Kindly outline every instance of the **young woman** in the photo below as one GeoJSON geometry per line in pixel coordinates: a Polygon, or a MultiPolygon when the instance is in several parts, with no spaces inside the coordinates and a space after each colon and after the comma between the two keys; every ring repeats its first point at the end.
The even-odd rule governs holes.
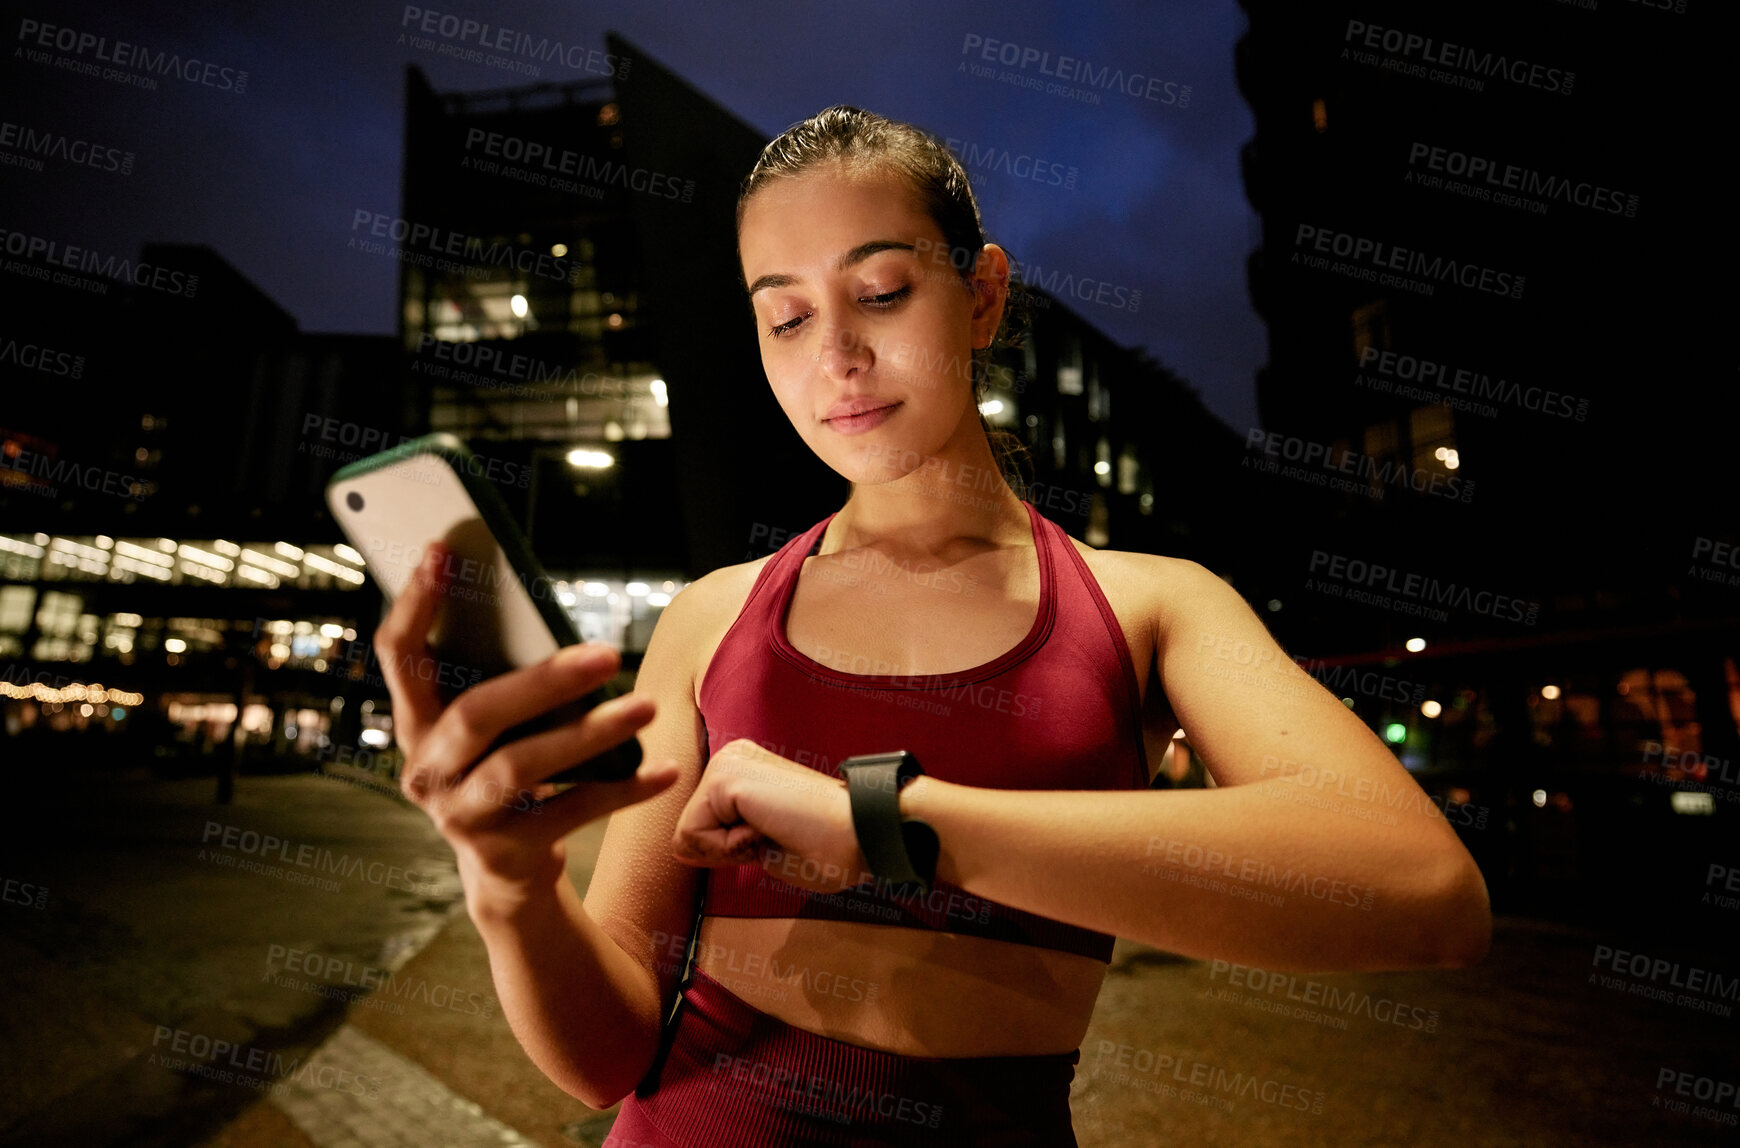
{"type": "MultiPolygon", "coordinates": [[[[823,1144],[1074,1145],[1067,1094],[1115,935],[1188,955],[1303,972],[1468,965],[1485,953],[1491,928],[1484,881],[1457,838],[1379,739],[1283,653],[1242,599],[1202,566],[1162,556],[1094,550],[1068,537],[1004,482],[976,388],[1009,298],[1008,257],[984,239],[966,176],[946,149],[912,127],[840,106],[795,126],[767,147],[739,202],[739,249],[768,379],[786,416],[819,458],[853,483],[846,505],[769,557],[701,577],[664,610],[631,695],[560,728],[490,748],[501,731],[595,687],[617,667],[612,652],[587,645],[472,688],[444,707],[430,684],[388,671],[406,762],[402,783],[452,843],[506,1014],[526,1050],[553,1081],[596,1108],[626,1099],[609,1143],[624,1148],[823,1144]],[[556,796],[538,780],[638,733],[647,761],[630,781],[579,785],[556,796]],[[1149,766],[1181,723],[1217,784],[1203,791],[1149,791],[1149,766]],[[564,876],[564,836],[614,810],[585,903],[564,876]],[[839,776],[845,758],[906,750],[923,773],[877,766],[839,776]],[[533,810],[499,796],[528,789],[547,799],[533,810]],[[679,987],[695,926],[693,970],[679,987]]],[[[439,553],[376,635],[386,667],[415,664],[441,597],[439,553]]]]}

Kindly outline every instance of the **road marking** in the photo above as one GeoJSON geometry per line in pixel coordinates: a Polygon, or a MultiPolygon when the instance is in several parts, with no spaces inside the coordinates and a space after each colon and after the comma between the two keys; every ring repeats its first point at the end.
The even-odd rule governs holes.
{"type": "Polygon", "coordinates": [[[433,1143],[452,1148],[538,1148],[537,1143],[485,1113],[481,1106],[451,1090],[423,1067],[346,1024],[309,1058],[306,1068],[273,1092],[272,1100],[318,1148],[422,1148],[433,1143]]]}

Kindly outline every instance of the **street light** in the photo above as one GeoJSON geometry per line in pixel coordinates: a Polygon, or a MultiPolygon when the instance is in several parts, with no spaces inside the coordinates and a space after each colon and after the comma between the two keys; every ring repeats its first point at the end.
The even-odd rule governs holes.
{"type": "Polygon", "coordinates": [[[526,536],[528,543],[533,541],[539,492],[540,461],[561,456],[573,469],[600,471],[614,467],[617,458],[608,451],[593,447],[576,446],[567,448],[543,446],[533,448],[531,459],[531,478],[527,491],[526,536]]]}
{"type": "Polygon", "coordinates": [[[614,465],[615,457],[606,451],[587,448],[575,448],[568,451],[565,457],[569,464],[578,469],[606,469],[614,465]]]}

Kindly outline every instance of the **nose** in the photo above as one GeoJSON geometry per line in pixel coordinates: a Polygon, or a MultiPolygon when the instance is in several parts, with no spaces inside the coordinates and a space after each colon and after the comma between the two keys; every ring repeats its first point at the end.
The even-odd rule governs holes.
{"type": "Polygon", "coordinates": [[[817,350],[818,365],[828,377],[842,380],[850,379],[868,369],[874,361],[873,349],[863,334],[847,325],[835,324],[825,331],[822,343],[817,350]]]}

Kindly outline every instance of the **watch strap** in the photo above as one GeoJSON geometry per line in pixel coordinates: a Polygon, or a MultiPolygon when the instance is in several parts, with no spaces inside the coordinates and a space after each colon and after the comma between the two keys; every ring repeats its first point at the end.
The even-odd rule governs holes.
{"type": "Polygon", "coordinates": [[[841,770],[846,776],[855,833],[860,848],[876,879],[904,885],[914,885],[927,893],[934,876],[940,846],[934,830],[920,819],[901,819],[898,803],[899,792],[905,783],[922,773],[914,756],[904,750],[890,753],[854,756],[841,763],[841,770]]]}

